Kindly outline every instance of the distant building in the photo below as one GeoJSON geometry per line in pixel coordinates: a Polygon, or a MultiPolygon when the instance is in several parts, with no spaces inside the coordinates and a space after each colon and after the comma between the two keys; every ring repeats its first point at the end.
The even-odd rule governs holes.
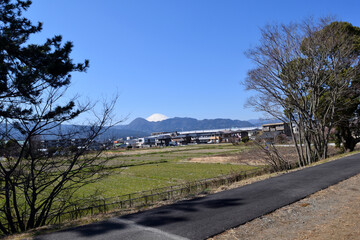
{"type": "Polygon", "coordinates": [[[138,148],[158,146],[174,146],[192,144],[219,143],[235,142],[239,142],[244,137],[248,137],[255,136],[260,131],[260,127],[248,127],[246,128],[237,128],[223,129],[203,130],[166,132],[154,132],[150,136],[134,139],[127,137],[123,142],[118,140],[112,143],[117,147],[122,146],[126,145],[127,146],[138,147],[138,148]]]}
{"type": "Polygon", "coordinates": [[[168,135],[172,133],[168,132],[154,132],[150,134],[153,136],[162,135],[168,135]]]}
{"type": "Polygon", "coordinates": [[[191,143],[191,136],[190,136],[187,134],[179,134],[181,135],[173,136],[171,139],[172,141],[176,143],[176,145],[186,145],[190,143],[191,143]]]}
{"type": "Polygon", "coordinates": [[[124,140],[124,145],[125,143],[127,147],[131,146],[132,147],[136,147],[138,140],[136,139],[130,138],[132,137],[127,137],[125,141],[124,140]]]}
{"type": "Polygon", "coordinates": [[[171,135],[169,134],[164,134],[156,136],[155,141],[155,145],[158,146],[169,146],[171,142],[171,135]]]}
{"type": "Polygon", "coordinates": [[[266,124],[262,125],[262,132],[261,138],[274,138],[279,135],[281,134],[285,134],[287,136],[291,136],[291,131],[289,126],[287,123],[281,122],[283,123],[274,123],[266,124]]]}
{"type": "Polygon", "coordinates": [[[83,138],[75,138],[71,139],[67,138],[62,138],[64,139],[54,139],[42,140],[38,143],[40,143],[39,148],[43,151],[47,151],[52,148],[64,148],[75,147],[79,149],[84,148],[88,150],[93,150],[108,149],[112,147],[113,143],[114,142],[99,142],[94,140],[90,142],[89,139],[83,138]]]}
{"type": "Polygon", "coordinates": [[[145,147],[150,147],[155,146],[156,139],[157,138],[153,136],[149,136],[149,137],[138,138],[136,143],[136,147],[142,148],[145,147]]]}
{"type": "Polygon", "coordinates": [[[62,138],[64,139],[58,139],[42,140],[40,141],[41,145],[41,148],[46,149],[52,148],[67,147],[74,146],[78,147],[82,147],[87,143],[87,139],[83,138],[76,138],[72,139],[66,138],[62,138]]]}

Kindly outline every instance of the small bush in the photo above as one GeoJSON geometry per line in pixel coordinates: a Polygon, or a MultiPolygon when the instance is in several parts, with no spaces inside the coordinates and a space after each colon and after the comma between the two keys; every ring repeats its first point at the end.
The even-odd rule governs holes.
{"type": "Polygon", "coordinates": [[[288,138],[285,134],[281,134],[277,136],[276,135],[275,142],[275,143],[284,144],[288,142],[288,138]]]}

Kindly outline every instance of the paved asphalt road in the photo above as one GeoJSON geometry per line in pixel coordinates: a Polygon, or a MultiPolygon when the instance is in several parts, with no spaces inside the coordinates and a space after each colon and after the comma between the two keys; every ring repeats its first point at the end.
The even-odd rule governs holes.
{"type": "Polygon", "coordinates": [[[345,158],[279,176],[238,188],[203,197],[185,201],[139,213],[124,216],[59,232],[40,236],[36,239],[66,240],[75,239],[130,239],[143,240],[154,239],[158,240],[165,239],[204,239],[222,232],[230,228],[238,226],[256,218],[299,200],[313,193],[360,173],[360,153],[345,158]]]}

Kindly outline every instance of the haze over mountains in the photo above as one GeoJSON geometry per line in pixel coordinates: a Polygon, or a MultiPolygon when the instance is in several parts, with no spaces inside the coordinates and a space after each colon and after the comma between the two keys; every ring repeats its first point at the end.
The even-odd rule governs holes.
{"type": "MultiPolygon", "coordinates": [[[[150,118],[149,116],[149,121],[143,118],[137,118],[128,124],[126,125],[118,125],[113,127],[99,137],[100,140],[124,138],[128,136],[139,137],[147,136],[154,132],[166,132],[181,131],[204,130],[218,129],[235,128],[239,128],[259,126],[263,124],[277,122],[276,120],[272,120],[254,119],[246,121],[239,120],[223,119],[219,118],[215,119],[210,119],[198,120],[194,118],[182,117],[167,118],[166,116],[160,114],[150,118]]],[[[86,131],[86,126],[68,125],[62,125],[61,130],[66,132],[75,129],[84,129],[84,134],[86,131]]],[[[14,138],[21,139],[21,135],[17,130],[13,130],[12,134],[14,138]]],[[[47,139],[51,139],[55,137],[54,136],[43,136],[47,139]]],[[[1,128],[5,128],[3,124],[0,124],[1,128]]],[[[77,137],[84,137],[80,133],[77,137]]],[[[52,132],[56,132],[55,128],[52,132]]]]}
{"type": "Polygon", "coordinates": [[[192,118],[183,118],[177,117],[173,118],[169,118],[161,121],[149,121],[143,118],[137,118],[127,125],[121,125],[114,127],[118,129],[138,131],[151,133],[152,132],[164,132],[179,131],[202,130],[230,128],[252,127],[254,125],[247,121],[236,120],[226,119],[209,119],[199,120],[192,118]]]}

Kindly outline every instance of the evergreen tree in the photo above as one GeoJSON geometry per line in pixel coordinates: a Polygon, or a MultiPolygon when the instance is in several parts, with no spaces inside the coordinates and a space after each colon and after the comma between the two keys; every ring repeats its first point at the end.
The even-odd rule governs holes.
{"type": "Polygon", "coordinates": [[[22,13],[30,7],[32,1],[12,0],[1,0],[0,5],[0,113],[1,139],[0,152],[2,156],[0,163],[0,232],[7,234],[19,232],[52,223],[55,218],[70,208],[75,192],[82,186],[97,180],[104,175],[104,167],[107,159],[99,158],[100,151],[92,155],[87,154],[87,150],[99,135],[112,126],[112,112],[116,99],[103,105],[104,109],[101,114],[96,114],[94,122],[81,129],[65,133],[61,131],[61,125],[87,111],[92,108],[91,104],[80,105],[74,102],[76,98],[65,100],[64,95],[71,81],[71,73],[76,71],[83,72],[88,68],[88,60],[76,65],[70,57],[73,46],[71,42],[62,43],[62,36],[55,36],[46,40],[44,44],[28,44],[29,37],[41,31],[42,24],[33,25],[30,20],[23,17],[22,13]],[[50,134],[60,139],[64,146],[56,148],[61,150],[61,155],[56,157],[53,151],[48,153],[41,151],[41,142],[44,136],[50,134]],[[83,138],[81,142],[81,147],[70,149],[66,143],[80,133],[83,138]],[[11,144],[2,144],[10,139],[14,139],[12,128],[16,128],[21,134],[23,141],[11,140],[11,144]]]}
{"type": "MultiPolygon", "coordinates": [[[[7,118],[16,118],[21,116],[22,118],[31,117],[33,110],[27,104],[39,104],[42,100],[41,95],[47,88],[58,89],[70,84],[71,77],[70,73],[75,71],[84,72],[88,66],[88,60],[80,64],[74,64],[70,56],[73,46],[71,42],[62,43],[62,36],[56,36],[48,39],[44,44],[27,44],[30,36],[39,32],[42,30],[42,24],[33,25],[31,21],[22,16],[22,12],[27,9],[31,5],[31,1],[19,1],[3,0],[0,4],[0,116],[7,118]]],[[[66,104],[51,111],[43,117],[49,118],[61,115],[65,112],[68,113],[74,109],[75,102],[71,101],[66,104]]],[[[74,117],[79,113],[74,112],[74,117]]]]}

